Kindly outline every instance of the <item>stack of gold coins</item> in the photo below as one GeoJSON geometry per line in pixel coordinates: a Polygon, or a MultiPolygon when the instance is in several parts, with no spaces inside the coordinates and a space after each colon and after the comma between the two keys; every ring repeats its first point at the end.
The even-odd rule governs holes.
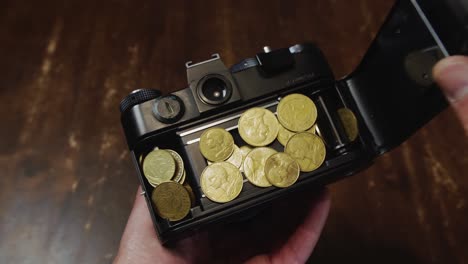
{"type": "Polygon", "coordinates": [[[223,128],[210,128],[201,135],[199,145],[200,151],[207,160],[208,166],[205,168],[200,177],[200,185],[207,198],[213,201],[221,203],[229,202],[237,197],[242,189],[243,185],[243,179],[239,169],[242,164],[243,159],[243,155],[239,147],[235,145],[232,135],[223,128]]]}
{"type": "Polygon", "coordinates": [[[146,178],[150,184],[154,187],[164,182],[173,181],[182,184],[185,182],[186,174],[183,160],[179,154],[175,151],[170,149],[155,149],[146,156],[143,161],[143,172],[146,178]]]}
{"type": "Polygon", "coordinates": [[[278,105],[277,110],[278,119],[280,124],[280,127],[278,135],[278,141],[284,146],[286,146],[289,140],[298,133],[305,132],[314,134],[318,133],[318,128],[316,124],[317,114],[317,108],[311,99],[305,95],[297,94],[292,94],[283,98],[278,105]]]}
{"type": "Polygon", "coordinates": [[[146,155],[142,162],[143,172],[148,182],[154,187],[151,197],[157,214],[162,218],[172,221],[178,221],[184,218],[189,213],[190,209],[195,203],[195,197],[191,187],[186,182],[186,173],[183,160],[179,154],[175,151],[170,149],[155,149],[146,155]]]}

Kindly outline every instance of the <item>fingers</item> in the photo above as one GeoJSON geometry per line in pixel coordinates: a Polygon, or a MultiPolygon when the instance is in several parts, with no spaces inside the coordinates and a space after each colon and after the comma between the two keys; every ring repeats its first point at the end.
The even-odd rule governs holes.
{"type": "Polygon", "coordinates": [[[453,106],[458,116],[461,121],[466,133],[468,134],[468,57],[460,56],[452,56],[441,61],[434,67],[433,74],[436,81],[440,86],[453,106]]]}
{"type": "Polygon", "coordinates": [[[298,227],[285,243],[277,250],[268,255],[261,255],[252,259],[247,263],[305,263],[310,256],[317,243],[327,218],[330,207],[330,200],[328,192],[324,191],[311,206],[308,214],[304,221],[298,227]]]}
{"type": "Polygon", "coordinates": [[[132,244],[139,244],[141,240],[155,240],[156,236],[149,213],[148,209],[143,196],[140,194],[142,190],[139,186],[133,207],[130,215],[122,238],[122,242],[124,241],[139,240],[137,241],[132,241],[131,245],[132,244]]]}
{"type": "Polygon", "coordinates": [[[300,225],[287,242],[273,257],[273,262],[282,263],[291,263],[290,260],[293,260],[298,263],[305,263],[311,254],[316,245],[327,218],[330,206],[330,200],[328,192],[325,190],[324,192],[312,206],[304,222],[300,225]]]}
{"type": "Polygon", "coordinates": [[[118,254],[114,262],[115,263],[153,263],[156,256],[160,261],[160,263],[171,263],[180,262],[181,260],[172,253],[164,249],[156,235],[148,209],[144,198],[145,197],[139,194],[143,191],[139,186],[134,204],[122,237],[118,254]]]}

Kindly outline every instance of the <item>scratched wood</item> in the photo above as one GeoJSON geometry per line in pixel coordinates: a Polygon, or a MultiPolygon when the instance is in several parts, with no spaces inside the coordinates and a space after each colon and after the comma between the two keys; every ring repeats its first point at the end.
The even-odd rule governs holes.
{"type": "MultiPolygon", "coordinates": [[[[187,60],[202,61],[218,51],[227,65],[253,55],[263,46],[282,47],[308,40],[317,43],[324,51],[338,77],[348,73],[357,65],[393,2],[384,0],[338,1],[331,0],[293,1],[138,1],[45,0],[41,1],[4,0],[0,2],[0,99],[1,122],[0,137],[0,263],[104,263],[113,260],[137,187],[137,180],[128,155],[119,121],[118,105],[121,99],[133,89],[141,87],[156,87],[167,93],[186,86],[184,64],[187,60]]],[[[328,223],[311,262],[410,263],[468,263],[468,215],[467,142],[452,110],[447,110],[399,148],[379,159],[373,167],[365,172],[331,186],[333,205],[328,223]]]]}

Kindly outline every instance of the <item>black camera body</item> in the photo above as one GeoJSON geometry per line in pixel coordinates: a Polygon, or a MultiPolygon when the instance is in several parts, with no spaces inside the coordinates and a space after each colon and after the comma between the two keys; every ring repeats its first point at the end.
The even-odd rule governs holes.
{"type": "MultiPolygon", "coordinates": [[[[217,53],[204,62],[186,64],[188,88],[163,96],[158,90],[136,90],[121,102],[121,119],[127,141],[157,233],[163,243],[176,240],[194,231],[217,222],[241,219],[274,201],[300,189],[308,188],[311,192],[324,185],[354,174],[370,166],[376,157],[399,145],[418,129],[446,107],[447,102],[431,77],[432,66],[450,50],[456,53],[467,53],[468,33],[444,45],[434,38],[434,30],[430,30],[423,15],[440,7],[433,1],[425,1],[426,13],[421,13],[422,5],[415,1],[398,1],[359,67],[350,75],[340,80],[336,80],[324,56],[316,46],[308,43],[275,50],[266,47],[253,58],[246,59],[228,69],[217,53]],[[212,202],[201,191],[199,178],[207,163],[199,149],[199,140],[202,133],[211,127],[222,127],[231,133],[237,146],[244,144],[237,130],[238,119],[243,112],[253,107],[262,107],[275,111],[280,98],[293,93],[298,93],[308,96],[316,103],[318,114],[317,124],[327,149],[327,156],[322,166],[313,172],[301,173],[296,184],[283,190],[275,187],[259,188],[244,180],[242,192],[236,199],[224,204],[212,202]],[[156,148],[176,150],[184,161],[188,183],[195,194],[195,201],[188,215],[180,221],[172,222],[157,216],[151,200],[152,187],[143,174],[140,158],[156,148]],[[353,110],[358,122],[359,137],[351,142],[348,138],[336,110],[344,107],[353,110]]],[[[283,147],[276,141],[271,147],[281,151],[283,147]]]]}

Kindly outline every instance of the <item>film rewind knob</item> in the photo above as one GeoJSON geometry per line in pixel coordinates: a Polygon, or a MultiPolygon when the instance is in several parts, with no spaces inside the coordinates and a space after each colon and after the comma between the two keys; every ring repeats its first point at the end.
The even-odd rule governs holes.
{"type": "Polygon", "coordinates": [[[132,92],[121,101],[120,105],[120,109],[121,113],[123,113],[130,109],[132,107],[138,104],[157,98],[161,96],[161,92],[157,90],[151,89],[139,89],[132,92]]]}

